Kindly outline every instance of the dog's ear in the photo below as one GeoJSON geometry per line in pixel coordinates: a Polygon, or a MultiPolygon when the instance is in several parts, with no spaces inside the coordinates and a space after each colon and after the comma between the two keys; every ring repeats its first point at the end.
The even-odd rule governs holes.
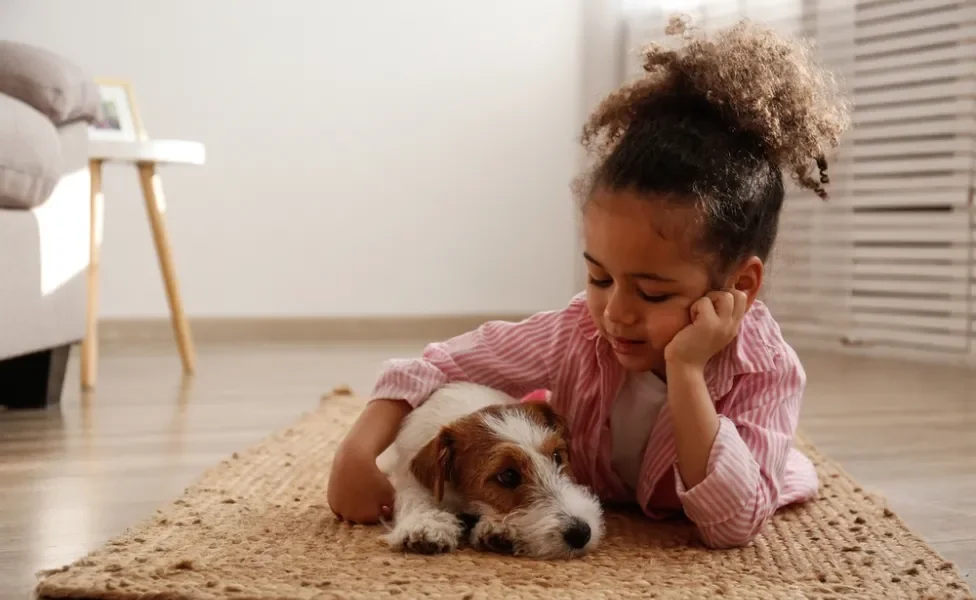
{"type": "Polygon", "coordinates": [[[521,405],[529,414],[534,419],[541,424],[555,431],[568,443],[570,434],[569,428],[565,420],[547,401],[525,401],[521,405]]]}
{"type": "Polygon", "coordinates": [[[411,473],[426,487],[431,490],[438,503],[443,499],[445,483],[453,480],[454,462],[454,448],[455,440],[453,432],[449,427],[445,427],[429,442],[421,449],[411,462],[411,473]]]}

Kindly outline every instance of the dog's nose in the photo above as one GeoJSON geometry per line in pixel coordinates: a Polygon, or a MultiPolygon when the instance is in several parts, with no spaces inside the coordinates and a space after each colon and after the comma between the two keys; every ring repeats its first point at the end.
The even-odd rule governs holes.
{"type": "Polygon", "coordinates": [[[568,546],[574,549],[580,549],[584,548],[591,538],[591,527],[585,522],[578,518],[574,518],[571,522],[568,528],[564,530],[563,535],[564,539],[568,546]]]}

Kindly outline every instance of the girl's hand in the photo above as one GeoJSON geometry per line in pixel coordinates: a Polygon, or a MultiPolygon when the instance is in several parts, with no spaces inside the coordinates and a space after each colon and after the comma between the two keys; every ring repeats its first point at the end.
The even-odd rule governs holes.
{"type": "Polygon", "coordinates": [[[691,306],[690,313],[691,323],[679,332],[666,347],[664,352],[665,360],[668,364],[680,364],[703,369],[706,363],[732,341],[737,334],[746,309],[747,297],[745,293],[739,290],[734,289],[730,291],[712,291],[691,306]]]}
{"type": "Polygon", "coordinates": [[[354,523],[373,524],[383,517],[391,517],[394,504],[395,492],[388,478],[377,465],[377,458],[393,441],[404,419],[411,409],[406,401],[392,399],[380,399],[369,402],[341,443],[336,453],[328,484],[327,496],[330,507],[339,519],[354,523]]]}
{"type": "Polygon", "coordinates": [[[328,501],[331,508],[338,518],[354,524],[374,524],[382,518],[391,518],[395,495],[395,491],[386,475],[377,466],[375,457],[368,450],[360,449],[353,443],[339,448],[336,454],[328,486],[328,501]]]}

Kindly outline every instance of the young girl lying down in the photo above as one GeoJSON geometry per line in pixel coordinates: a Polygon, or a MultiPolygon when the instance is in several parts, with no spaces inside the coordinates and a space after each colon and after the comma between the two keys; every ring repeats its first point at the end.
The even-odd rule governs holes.
{"type": "Polygon", "coordinates": [[[391,513],[394,492],[374,460],[391,443],[404,416],[440,386],[457,380],[489,385],[518,397],[540,388],[551,390],[551,403],[569,423],[574,470],[604,501],[637,503],[652,519],[683,512],[711,547],[730,547],[748,544],[780,506],[813,498],[819,486],[812,463],[792,446],[806,378],[802,366],[765,305],[759,299],[784,197],[784,170],[801,186],[826,198],[826,155],[849,123],[848,108],[829,73],[813,62],[806,47],[746,21],[708,38],[687,30],[681,20],[673,20],[668,31],[684,38],[677,50],[652,45],[644,53],[645,76],[609,94],[583,127],[582,142],[594,157],[594,166],[578,182],[589,287],[560,310],[539,313],[519,323],[491,322],[458,337],[429,345],[420,358],[391,361],[378,380],[370,402],[337,453],[327,495],[334,513],[350,522],[369,523],[391,513]]]}

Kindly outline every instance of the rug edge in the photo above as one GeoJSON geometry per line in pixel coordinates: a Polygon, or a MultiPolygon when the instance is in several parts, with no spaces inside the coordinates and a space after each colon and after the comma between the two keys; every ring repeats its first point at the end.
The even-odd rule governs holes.
{"type": "Polygon", "coordinates": [[[269,442],[283,435],[304,423],[326,408],[330,400],[340,398],[350,401],[361,400],[360,405],[365,407],[365,400],[360,398],[349,385],[338,385],[328,392],[321,395],[318,404],[301,412],[287,424],[268,433],[245,447],[228,453],[196,475],[175,498],[161,501],[155,505],[151,512],[135,520],[115,534],[109,536],[96,546],[74,559],[56,566],[37,570],[33,573],[35,578],[34,593],[37,600],[57,597],[41,594],[41,588],[47,581],[76,566],[82,566],[85,561],[102,552],[114,542],[120,540],[130,533],[148,526],[168,509],[195,490],[199,489],[206,478],[231,459],[248,455],[269,442]]]}
{"type": "MultiPolygon", "coordinates": [[[[950,565],[948,569],[959,580],[969,587],[963,591],[973,594],[973,588],[959,570],[958,566],[955,561],[949,559],[928,540],[907,523],[898,512],[891,505],[890,500],[885,493],[872,486],[871,491],[864,487],[862,482],[845,468],[841,462],[822,450],[815,442],[815,437],[798,427],[794,440],[794,448],[797,440],[801,438],[827,463],[844,477],[855,483],[865,492],[865,496],[869,501],[878,505],[884,512],[884,516],[894,520],[903,533],[927,548],[946,565],[950,565]]],[[[819,498],[821,490],[817,490],[819,498]]]]}

